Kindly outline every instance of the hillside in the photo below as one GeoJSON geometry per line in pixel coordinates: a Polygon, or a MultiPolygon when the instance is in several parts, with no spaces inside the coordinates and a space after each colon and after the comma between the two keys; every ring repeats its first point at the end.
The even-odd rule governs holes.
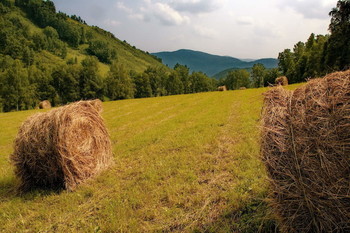
{"type": "Polygon", "coordinates": [[[74,15],[70,16],[62,12],[57,12],[53,1],[1,0],[0,6],[0,112],[5,112],[32,109],[37,107],[40,101],[49,100],[53,106],[56,106],[83,99],[92,99],[111,100],[160,96],[216,90],[216,80],[212,80],[202,74],[196,74],[191,77],[187,71],[177,75],[183,68],[179,67],[177,72],[163,65],[157,57],[136,48],[125,41],[121,41],[111,33],[96,26],[90,26],[78,16],[74,15]],[[192,80],[196,85],[191,86],[188,80],[192,80]]]}
{"type": "Polygon", "coordinates": [[[28,116],[43,110],[34,110],[0,114],[0,207],[2,211],[0,218],[0,232],[71,232],[76,231],[95,232],[255,232],[259,230],[270,233],[274,228],[274,223],[264,200],[267,190],[266,176],[264,168],[259,159],[258,127],[262,101],[262,93],[267,89],[250,89],[242,91],[215,92],[174,96],[105,102],[103,116],[112,139],[115,165],[95,179],[79,187],[75,192],[35,190],[22,196],[17,196],[14,190],[16,183],[12,167],[7,159],[13,150],[12,144],[19,126],[28,116]]]}
{"type": "Polygon", "coordinates": [[[255,64],[259,63],[263,64],[267,68],[277,68],[277,59],[269,58],[265,59],[261,59],[247,62],[233,57],[225,56],[220,56],[192,50],[181,49],[177,51],[171,52],[165,52],[151,53],[154,55],[162,59],[163,63],[167,65],[172,68],[177,63],[188,66],[191,71],[201,71],[212,77],[216,74],[224,70],[235,68],[234,69],[241,68],[239,69],[251,68],[255,64]]]}
{"type": "MultiPolygon", "coordinates": [[[[92,47],[91,42],[99,41],[108,47],[109,50],[115,50],[116,54],[114,58],[138,72],[144,71],[148,66],[161,65],[161,63],[148,53],[138,49],[124,41],[121,41],[111,33],[95,26],[89,26],[79,17],[75,16],[69,16],[61,12],[56,13],[54,3],[46,0],[52,12],[42,11],[33,11],[34,6],[25,3],[25,1],[18,1],[17,6],[11,0],[5,0],[1,2],[1,9],[2,13],[1,20],[1,26],[8,26],[6,20],[12,21],[11,30],[12,30],[3,42],[2,46],[11,46],[12,44],[7,40],[11,34],[20,35],[22,40],[28,47],[33,49],[35,56],[40,56],[40,50],[45,50],[55,55],[61,62],[65,62],[72,58],[77,57],[79,61],[91,54],[88,47],[92,47]],[[49,26],[54,29],[53,34],[58,33],[58,37],[49,48],[37,48],[38,40],[44,40],[39,43],[45,44],[45,40],[52,39],[44,29],[49,26]],[[65,47],[66,51],[66,56],[62,56],[58,51],[61,47],[65,47]],[[51,19],[46,19],[43,17],[56,17],[61,20],[53,23],[51,19]],[[43,13],[47,14],[41,17],[37,15],[33,16],[34,13],[43,13]],[[60,26],[66,27],[63,32],[60,32],[60,26]],[[33,48],[29,44],[34,44],[33,48]]],[[[104,70],[106,65],[111,64],[110,60],[105,59],[101,53],[94,51],[100,62],[101,69],[104,70]]],[[[9,55],[14,55],[8,53],[9,48],[6,49],[1,47],[0,54],[9,55]]],[[[50,63],[57,63],[56,59],[50,59],[50,63]]],[[[40,6],[40,1],[37,1],[36,6],[40,6]]],[[[21,58],[20,54],[18,56],[13,58],[21,58]]],[[[40,7],[44,8],[45,3],[40,7]]]]}

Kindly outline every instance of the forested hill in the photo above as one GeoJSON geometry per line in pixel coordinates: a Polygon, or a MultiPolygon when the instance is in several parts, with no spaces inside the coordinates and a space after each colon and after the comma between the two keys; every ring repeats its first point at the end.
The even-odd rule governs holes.
{"type": "Polygon", "coordinates": [[[97,57],[100,63],[107,64],[111,64],[116,59],[127,66],[133,67],[134,71],[142,71],[151,65],[161,65],[161,63],[153,56],[132,46],[125,41],[121,41],[112,34],[96,26],[88,26],[85,21],[76,15],[69,16],[61,12],[56,13],[55,5],[52,1],[32,0],[0,0],[1,24],[1,35],[0,54],[9,55],[13,58],[23,60],[27,56],[40,58],[42,50],[48,52],[56,57],[51,59],[53,63],[57,63],[56,58],[67,61],[72,58],[80,60],[84,59],[86,55],[93,55],[97,57]]]}
{"type": "Polygon", "coordinates": [[[176,72],[162,64],[160,59],[129,44],[116,38],[113,34],[96,26],[90,26],[78,16],[74,15],[70,16],[61,12],[57,12],[54,3],[48,0],[0,0],[0,112],[5,111],[23,110],[35,108],[41,100],[48,100],[55,106],[83,99],[91,99],[112,100],[198,92],[216,89],[216,83],[203,74],[194,74],[191,78],[186,67],[178,66],[176,72]],[[189,82],[192,77],[191,88],[189,82]]]}
{"type": "Polygon", "coordinates": [[[276,68],[278,64],[278,60],[273,58],[261,59],[248,62],[232,57],[226,56],[222,56],[214,55],[198,51],[183,49],[176,51],[172,52],[167,52],[151,53],[154,55],[162,59],[163,63],[171,67],[178,63],[184,65],[188,66],[192,71],[201,71],[205,73],[210,76],[213,76],[218,73],[224,70],[230,69],[245,68],[252,68],[254,64],[258,64],[259,63],[265,66],[265,68],[276,68]]]}

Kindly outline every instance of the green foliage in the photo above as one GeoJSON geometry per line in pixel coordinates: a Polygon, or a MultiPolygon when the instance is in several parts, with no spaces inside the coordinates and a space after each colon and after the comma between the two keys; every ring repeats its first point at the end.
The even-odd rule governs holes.
{"type": "Polygon", "coordinates": [[[171,95],[183,94],[184,92],[184,84],[183,84],[180,76],[178,72],[174,71],[169,76],[167,80],[166,87],[168,94],[171,95]]]}
{"type": "Polygon", "coordinates": [[[331,22],[329,28],[331,34],[327,42],[326,53],[325,61],[328,67],[328,69],[339,70],[350,68],[350,6],[350,0],[338,0],[336,7],[331,10],[329,14],[331,17],[331,22]]]}
{"type": "Polygon", "coordinates": [[[163,96],[167,95],[166,85],[167,79],[168,77],[165,69],[161,67],[149,67],[143,72],[148,75],[152,91],[152,96],[156,97],[159,96],[163,96]]]}
{"type": "Polygon", "coordinates": [[[264,86],[269,86],[275,84],[275,82],[276,78],[281,77],[279,76],[283,76],[282,75],[278,69],[279,68],[274,68],[272,69],[267,69],[265,73],[264,82],[264,86]]]}
{"type": "Polygon", "coordinates": [[[125,69],[125,66],[116,62],[114,62],[111,66],[109,73],[105,81],[106,85],[106,87],[107,97],[111,100],[123,99],[127,99],[134,98],[134,85],[133,81],[130,76],[129,72],[125,69]]]}
{"type": "Polygon", "coordinates": [[[87,49],[88,54],[95,56],[102,62],[107,63],[111,63],[112,61],[113,60],[117,58],[117,55],[116,50],[111,48],[107,42],[98,40],[94,40],[96,41],[91,41],[89,42],[89,46],[87,49]]]}
{"type": "Polygon", "coordinates": [[[235,90],[240,88],[241,87],[246,87],[246,88],[250,87],[250,74],[247,70],[243,69],[241,70],[235,70],[230,72],[227,76],[223,84],[230,90],[235,90]]]}
{"type": "Polygon", "coordinates": [[[27,70],[23,68],[23,64],[18,60],[14,60],[10,66],[4,72],[0,74],[1,76],[0,80],[2,89],[1,92],[1,97],[4,101],[3,102],[3,107],[4,111],[19,110],[29,109],[33,108],[36,104],[35,87],[32,83],[29,82],[28,74],[27,70]]]}
{"type": "Polygon", "coordinates": [[[185,94],[189,93],[193,93],[193,91],[191,91],[191,83],[189,79],[189,72],[190,72],[189,68],[185,65],[181,65],[177,63],[174,67],[174,69],[177,74],[181,80],[183,84],[184,92],[185,94]]]}
{"type": "Polygon", "coordinates": [[[190,75],[189,79],[190,87],[190,92],[193,93],[206,92],[216,90],[216,83],[214,79],[211,79],[207,77],[204,73],[200,72],[194,72],[190,75]]]}
{"type": "Polygon", "coordinates": [[[152,89],[150,79],[148,74],[147,73],[144,73],[140,74],[133,75],[133,80],[135,84],[136,91],[135,94],[135,98],[139,98],[152,97],[152,89]]]}
{"type": "Polygon", "coordinates": [[[263,87],[264,85],[264,79],[266,71],[266,68],[261,64],[255,64],[252,69],[251,75],[252,79],[252,83],[253,87],[259,88],[257,87],[263,87]]]}
{"type": "Polygon", "coordinates": [[[99,76],[98,71],[98,61],[96,57],[91,56],[86,58],[81,63],[83,68],[80,74],[79,81],[80,97],[83,99],[97,99],[95,98],[103,99],[103,82],[101,77],[99,76]]]}
{"type": "MultiPolygon", "coordinates": [[[[81,96],[79,92],[79,83],[80,75],[83,76],[83,71],[81,66],[77,64],[71,64],[67,65],[62,65],[55,68],[51,75],[52,79],[51,83],[58,96],[58,100],[53,98],[52,101],[56,104],[62,103],[63,104],[79,100],[81,96]]],[[[86,93],[88,91],[85,89],[86,93]]]]}

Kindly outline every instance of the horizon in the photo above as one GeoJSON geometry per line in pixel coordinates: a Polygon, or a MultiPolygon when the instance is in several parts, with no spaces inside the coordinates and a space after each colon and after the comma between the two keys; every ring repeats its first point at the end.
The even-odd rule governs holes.
{"type": "Polygon", "coordinates": [[[150,54],[163,53],[171,53],[176,52],[181,50],[185,50],[190,51],[204,53],[210,55],[216,56],[225,57],[235,58],[243,61],[248,60],[254,61],[258,60],[267,59],[279,59],[276,57],[269,57],[253,58],[244,58],[236,57],[228,55],[219,55],[210,53],[203,51],[195,50],[187,48],[182,48],[184,49],[179,49],[171,51],[164,51],[154,52],[150,52],[150,54]]]}
{"type": "Polygon", "coordinates": [[[150,53],[188,49],[221,56],[227,56],[244,59],[278,58],[278,53],[287,48],[291,49],[299,41],[305,42],[311,33],[324,35],[329,33],[328,26],[330,22],[329,11],[336,6],[337,0],[302,0],[298,1],[288,0],[274,0],[267,2],[263,2],[256,0],[237,2],[226,0],[168,0],[164,1],[154,0],[136,0],[131,2],[123,0],[97,0],[86,2],[81,0],[67,1],[54,0],[57,10],[72,15],[78,15],[90,25],[95,25],[109,31],[121,40],[125,40],[134,46],[150,53]]]}

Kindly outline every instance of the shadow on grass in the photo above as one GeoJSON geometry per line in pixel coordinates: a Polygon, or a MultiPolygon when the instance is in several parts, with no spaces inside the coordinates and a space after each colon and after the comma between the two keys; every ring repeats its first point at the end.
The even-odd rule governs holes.
{"type": "Polygon", "coordinates": [[[20,190],[18,181],[13,177],[2,177],[4,178],[0,178],[0,202],[4,202],[9,201],[14,198],[18,198],[18,197],[26,201],[29,201],[35,199],[36,197],[40,197],[59,194],[60,193],[65,189],[61,188],[54,188],[48,187],[50,188],[37,187],[23,191],[20,190]]]}
{"type": "Polygon", "coordinates": [[[264,200],[252,200],[239,210],[233,211],[228,210],[215,221],[207,225],[201,227],[201,229],[196,229],[192,232],[231,232],[258,233],[256,232],[265,233],[276,233],[280,232],[276,223],[273,217],[272,210],[264,200]]]}

